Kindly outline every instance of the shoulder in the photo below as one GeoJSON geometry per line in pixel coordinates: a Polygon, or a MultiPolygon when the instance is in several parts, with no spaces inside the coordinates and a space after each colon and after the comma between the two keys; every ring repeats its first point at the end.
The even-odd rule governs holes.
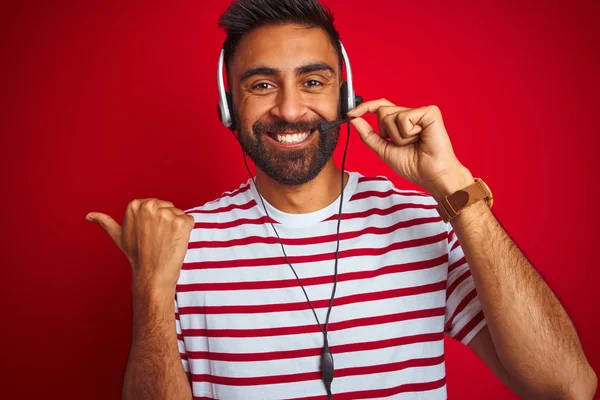
{"type": "Polygon", "coordinates": [[[251,209],[255,204],[255,202],[251,192],[251,187],[249,181],[241,184],[238,188],[224,192],[217,198],[202,205],[184,210],[186,214],[195,215],[193,216],[208,214],[217,214],[230,211],[236,209],[251,209]]]}
{"type": "MultiPolygon", "coordinates": [[[[403,229],[403,234],[407,238],[416,238],[426,240],[430,239],[438,241],[449,238],[449,225],[444,223],[437,210],[438,203],[432,196],[423,190],[415,189],[400,189],[396,187],[392,180],[384,176],[363,176],[359,174],[356,188],[350,200],[349,212],[363,218],[363,225],[371,227],[385,226],[398,234],[395,229],[403,229]]],[[[403,235],[396,236],[396,240],[403,235]]]]}
{"type": "Polygon", "coordinates": [[[386,199],[391,202],[396,203],[416,203],[431,206],[438,205],[431,195],[421,190],[411,189],[403,189],[397,188],[393,182],[387,177],[382,175],[376,176],[364,176],[357,173],[358,177],[357,181],[357,185],[351,200],[355,201],[364,199],[365,200],[386,199]]]}

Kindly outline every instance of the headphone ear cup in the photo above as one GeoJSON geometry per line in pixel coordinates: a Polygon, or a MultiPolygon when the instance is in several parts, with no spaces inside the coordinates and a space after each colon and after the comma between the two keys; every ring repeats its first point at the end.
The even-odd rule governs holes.
{"type": "Polygon", "coordinates": [[[348,111],[348,89],[347,82],[343,81],[340,92],[341,113],[342,117],[342,118],[346,118],[348,111]]]}
{"type": "Polygon", "coordinates": [[[227,105],[229,110],[229,113],[231,120],[230,130],[233,131],[237,130],[236,123],[235,125],[236,118],[234,114],[233,102],[231,93],[227,91],[226,94],[227,105]]]}

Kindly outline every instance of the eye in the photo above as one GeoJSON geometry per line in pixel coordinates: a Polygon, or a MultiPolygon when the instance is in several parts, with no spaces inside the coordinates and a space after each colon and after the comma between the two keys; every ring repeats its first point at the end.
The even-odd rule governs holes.
{"type": "Polygon", "coordinates": [[[261,82],[257,84],[256,84],[251,87],[252,89],[257,91],[270,89],[274,87],[274,86],[266,82],[261,82]]]}
{"type": "Polygon", "coordinates": [[[313,87],[322,86],[322,83],[320,81],[316,80],[310,80],[306,82],[305,81],[305,85],[309,87],[313,87]]]}

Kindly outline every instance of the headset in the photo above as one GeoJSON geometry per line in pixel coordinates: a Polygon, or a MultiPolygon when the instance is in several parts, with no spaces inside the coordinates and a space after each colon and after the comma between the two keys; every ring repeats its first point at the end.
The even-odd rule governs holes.
{"type": "MultiPolygon", "coordinates": [[[[278,239],[286,261],[293,272],[315,317],[317,324],[324,337],[324,343],[321,354],[321,378],[324,384],[329,400],[334,399],[331,390],[331,385],[334,375],[334,364],[333,357],[330,351],[327,337],[329,320],[337,285],[337,273],[340,238],[340,228],[342,211],[344,187],[344,170],[350,134],[350,126],[348,123],[348,136],[346,141],[341,169],[341,183],[340,202],[337,225],[337,241],[335,254],[334,277],[334,283],[323,329],[315,310],[295,270],[289,260],[280,237],[268,213],[266,206],[247,163],[246,155],[242,148],[244,163],[257,191],[267,217],[278,239]]],[[[362,97],[355,95],[352,77],[352,72],[349,60],[343,44],[339,42],[346,72],[346,79],[342,83],[340,90],[340,96],[341,102],[340,107],[343,120],[320,124],[319,131],[323,134],[344,122],[348,122],[347,113],[363,102],[362,97]],[[329,127],[323,129],[324,125],[329,127]]],[[[231,131],[239,143],[239,138],[234,133],[237,129],[235,122],[232,98],[231,93],[225,90],[223,66],[224,66],[224,50],[222,48],[218,62],[217,83],[219,97],[218,110],[218,115],[223,125],[231,131]]]]}
{"type": "MultiPolygon", "coordinates": [[[[222,49],[219,56],[217,75],[217,85],[219,98],[218,109],[218,116],[224,126],[232,131],[238,130],[235,124],[232,96],[230,92],[226,91],[223,69],[224,63],[224,49],[222,49]]],[[[362,96],[356,96],[354,90],[351,65],[345,49],[342,43],[339,42],[346,72],[346,80],[343,81],[340,91],[341,107],[342,118],[345,118],[348,112],[363,102],[362,96]]]]}

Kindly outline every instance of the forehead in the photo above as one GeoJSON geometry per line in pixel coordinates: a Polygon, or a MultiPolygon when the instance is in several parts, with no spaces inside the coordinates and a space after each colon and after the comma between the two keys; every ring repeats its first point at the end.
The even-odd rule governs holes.
{"type": "Polygon", "coordinates": [[[265,25],[245,34],[237,45],[231,61],[231,74],[237,77],[249,67],[264,66],[276,68],[284,73],[293,72],[296,67],[312,62],[327,62],[336,72],[338,68],[338,59],[336,50],[326,32],[320,27],[307,28],[301,25],[293,24],[283,24],[279,25],[265,25]]]}

